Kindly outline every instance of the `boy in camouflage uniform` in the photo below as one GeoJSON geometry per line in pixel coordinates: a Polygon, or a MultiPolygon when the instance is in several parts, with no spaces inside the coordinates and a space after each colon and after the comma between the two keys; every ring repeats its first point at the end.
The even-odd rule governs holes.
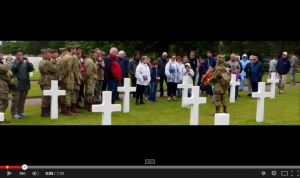
{"type": "MultiPolygon", "coordinates": [[[[10,88],[9,90],[8,83],[6,83],[10,81],[9,69],[10,71],[11,65],[12,57],[7,57],[5,66],[4,64],[2,60],[3,60],[3,54],[1,50],[0,53],[0,89],[1,87],[0,94],[0,112],[5,113],[6,109],[7,109],[9,100],[8,97],[9,92],[10,94],[10,88]]],[[[0,123],[10,123],[5,118],[4,121],[0,121],[0,123]]]]}
{"type": "Polygon", "coordinates": [[[208,82],[210,85],[214,85],[214,91],[213,91],[215,95],[215,105],[216,109],[215,113],[211,113],[211,115],[215,115],[216,113],[220,113],[220,105],[222,102],[223,108],[223,112],[226,113],[227,113],[227,107],[226,109],[227,104],[226,97],[226,92],[230,86],[230,82],[231,76],[227,71],[226,67],[224,65],[225,60],[225,56],[223,55],[219,55],[218,54],[217,59],[218,66],[213,69],[213,75],[208,81],[208,82]]]}

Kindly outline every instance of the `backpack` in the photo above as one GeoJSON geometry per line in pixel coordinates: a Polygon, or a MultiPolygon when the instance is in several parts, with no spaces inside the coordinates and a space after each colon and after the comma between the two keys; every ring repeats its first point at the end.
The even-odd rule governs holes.
{"type": "Polygon", "coordinates": [[[221,86],[226,87],[224,88],[229,88],[230,87],[231,75],[232,74],[228,73],[226,72],[228,71],[224,72],[221,74],[221,81],[220,82],[221,86]]]}

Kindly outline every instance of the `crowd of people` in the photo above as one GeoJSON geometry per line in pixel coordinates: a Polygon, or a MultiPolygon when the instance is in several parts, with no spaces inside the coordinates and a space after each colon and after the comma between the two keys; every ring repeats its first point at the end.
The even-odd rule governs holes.
{"type": "MultiPolygon", "coordinates": [[[[176,99],[182,97],[182,89],[177,88],[177,84],[183,83],[183,76],[187,76],[189,84],[200,86],[200,93],[204,93],[209,97],[213,96],[213,104],[226,102],[225,94],[223,97],[215,96],[216,87],[208,81],[216,76],[217,66],[222,65],[228,74],[235,74],[237,81],[242,82],[236,87],[235,99],[240,96],[237,91],[244,91],[245,80],[248,80],[248,97],[258,90],[258,82],[261,82],[264,74],[264,65],[258,61],[258,57],[253,55],[249,56],[245,53],[241,58],[232,53],[229,61],[224,61],[224,55],[219,55],[210,51],[206,51],[206,57],[196,57],[195,51],[191,51],[189,56],[177,56],[174,52],[170,55],[165,52],[155,61],[152,56],[143,56],[138,52],[134,53],[133,59],[129,59],[124,51],[118,51],[116,47],[111,48],[108,55],[99,48],[90,51],[90,54],[82,54],[82,49],[80,45],[71,45],[64,48],[60,48],[59,51],[54,49],[41,49],[42,59],[39,64],[40,78],[38,82],[40,86],[41,90],[51,90],[51,80],[59,80],[59,89],[66,90],[66,95],[59,97],[58,107],[62,109],[60,113],[70,116],[75,116],[79,113],[84,112],[80,108],[84,109],[91,112],[92,104],[100,104],[102,101],[102,95],[103,91],[112,91],[112,104],[121,99],[116,87],[124,85],[124,78],[131,78],[131,85],[136,87],[136,92],[131,92],[131,96],[136,99],[135,105],[141,105],[146,104],[143,99],[147,99],[149,103],[158,102],[156,98],[158,85],[159,85],[159,96],[164,98],[164,82],[167,87],[167,101],[179,101],[176,99]],[[79,104],[84,101],[84,108],[79,104]]],[[[26,56],[23,56],[22,50],[17,50],[14,55],[17,58],[7,57],[5,65],[2,60],[4,54],[0,51],[0,112],[4,113],[8,106],[8,95],[11,91],[11,114],[13,119],[19,119],[23,117],[28,117],[24,112],[24,106],[28,91],[30,87],[29,73],[35,69],[26,56]],[[14,86],[13,79],[17,79],[17,86],[14,86]],[[8,74],[10,69],[13,75],[8,74]]],[[[293,50],[291,59],[288,59],[287,52],[283,52],[278,60],[276,55],[270,62],[270,68],[269,72],[276,72],[280,83],[278,83],[279,93],[284,93],[288,71],[292,81],[291,85],[295,85],[295,80],[296,68],[299,61],[293,50]]],[[[41,104],[41,117],[50,117],[51,105],[51,96],[43,96],[41,104]]],[[[191,97],[191,89],[188,89],[188,96],[183,97],[191,97]]],[[[9,123],[6,119],[1,123],[9,123]]],[[[229,87],[225,87],[227,91],[230,92],[229,87]]],[[[218,68],[218,70],[223,70],[223,68],[218,68]]],[[[226,107],[223,112],[227,112],[226,107]]]]}

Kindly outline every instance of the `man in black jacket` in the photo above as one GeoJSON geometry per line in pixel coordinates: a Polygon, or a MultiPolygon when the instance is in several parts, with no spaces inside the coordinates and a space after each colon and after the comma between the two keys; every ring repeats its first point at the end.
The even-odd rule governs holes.
{"type": "Polygon", "coordinates": [[[277,83],[277,84],[279,91],[280,94],[284,93],[284,90],[287,78],[287,74],[290,70],[291,66],[290,60],[287,57],[287,52],[283,52],[282,55],[282,57],[278,60],[276,68],[277,74],[277,79],[279,79],[279,83],[277,83]]]}
{"type": "MultiPolygon", "coordinates": [[[[134,58],[133,59],[129,61],[129,65],[128,72],[130,73],[131,77],[131,86],[136,86],[137,78],[135,77],[136,67],[139,65],[140,61],[140,54],[139,52],[135,52],[134,54],[134,58]]],[[[131,92],[131,93],[134,99],[136,96],[136,92],[131,92]]]]}
{"type": "Polygon", "coordinates": [[[162,57],[157,59],[159,71],[160,71],[160,79],[159,83],[160,89],[160,97],[163,97],[164,95],[164,91],[163,84],[164,80],[167,85],[167,78],[165,74],[165,68],[166,64],[170,61],[169,60],[167,57],[167,53],[165,52],[163,52],[162,55],[162,57]]]}
{"type": "MultiPolygon", "coordinates": [[[[253,55],[252,54],[249,58],[249,60],[250,62],[246,65],[244,70],[246,74],[246,77],[249,76],[250,69],[251,67],[251,63],[253,62],[252,59],[253,55]]],[[[248,93],[248,96],[252,96],[252,91],[251,80],[247,78],[248,93]]]]}
{"type": "MultiPolygon", "coordinates": [[[[197,72],[197,68],[199,64],[198,60],[195,56],[195,51],[191,51],[190,53],[189,62],[191,66],[191,68],[196,74],[197,72]]],[[[191,78],[193,78],[193,85],[195,85],[195,83],[196,75],[195,75],[191,78]]]]}

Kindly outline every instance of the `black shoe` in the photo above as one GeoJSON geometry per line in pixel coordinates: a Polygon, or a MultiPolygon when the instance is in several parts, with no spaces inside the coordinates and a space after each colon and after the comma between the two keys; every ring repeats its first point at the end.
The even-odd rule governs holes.
{"type": "Polygon", "coordinates": [[[252,96],[252,94],[248,94],[248,96],[252,96]]]}
{"type": "Polygon", "coordinates": [[[240,97],[242,96],[238,95],[236,96],[240,97]]]}
{"type": "Polygon", "coordinates": [[[135,105],[140,105],[140,103],[136,102],[135,105]]]}
{"type": "Polygon", "coordinates": [[[141,104],[147,104],[143,102],[143,101],[141,102],[139,103],[141,104]]]}

